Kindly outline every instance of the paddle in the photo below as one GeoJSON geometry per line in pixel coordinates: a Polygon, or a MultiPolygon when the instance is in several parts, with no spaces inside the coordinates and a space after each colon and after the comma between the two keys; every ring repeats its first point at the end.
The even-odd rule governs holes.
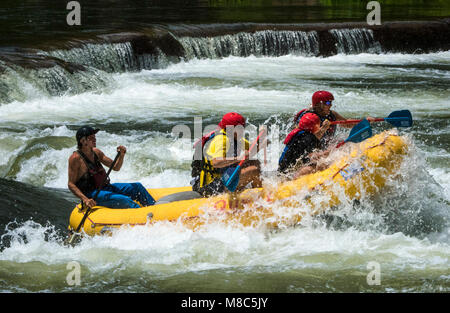
{"type": "MultiPolygon", "coordinates": [[[[74,240],[79,234],[80,230],[84,224],[87,217],[92,209],[92,208],[88,207],[80,223],[76,229],[74,234],[73,232],[68,236],[70,236],[67,241],[68,244],[72,244],[74,240]]],[[[101,189],[107,180],[109,176],[110,173],[114,167],[120,155],[120,152],[118,152],[109,169],[103,181],[98,188],[92,199],[95,201],[101,189]]],[[[84,207],[83,202],[81,202],[82,209],[84,207]]]]}
{"type": "MultiPolygon", "coordinates": [[[[242,165],[245,161],[246,160],[246,156],[244,156],[244,157],[240,162],[236,168],[232,168],[232,167],[228,168],[222,177],[222,181],[226,187],[229,191],[234,192],[236,189],[239,182],[240,169],[242,165]]],[[[249,155],[258,141],[260,137],[265,130],[266,129],[263,129],[255,140],[249,150],[249,155]]]]}
{"type": "MultiPolygon", "coordinates": [[[[408,110],[401,110],[397,111],[393,111],[387,118],[377,118],[371,121],[376,122],[385,121],[391,124],[396,127],[411,127],[413,122],[411,112],[408,110]]],[[[347,119],[349,120],[333,121],[331,122],[332,126],[334,124],[347,124],[358,123],[362,121],[363,120],[353,119],[347,119]]]]}
{"type": "Polygon", "coordinates": [[[372,129],[367,119],[364,119],[355,126],[352,129],[348,138],[337,145],[336,148],[340,147],[347,142],[353,142],[355,143],[360,142],[372,136],[372,129]]]}

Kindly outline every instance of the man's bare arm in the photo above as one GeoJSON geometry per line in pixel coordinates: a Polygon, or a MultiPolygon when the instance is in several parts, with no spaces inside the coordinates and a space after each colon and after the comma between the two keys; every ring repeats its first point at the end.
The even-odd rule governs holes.
{"type": "MultiPolygon", "coordinates": [[[[108,167],[108,168],[112,166],[113,160],[106,156],[100,149],[94,147],[94,151],[97,155],[101,163],[108,167]]],[[[119,171],[121,168],[123,164],[124,158],[124,156],[126,152],[126,148],[120,145],[117,149],[118,153],[119,151],[121,152],[119,157],[113,169],[115,171],[119,171]]]]}
{"type": "MultiPolygon", "coordinates": [[[[332,111],[332,112],[336,118],[337,121],[345,120],[347,119],[335,111],[332,111]]],[[[341,127],[349,128],[353,128],[354,125],[355,127],[355,124],[340,124],[341,127]]]]}

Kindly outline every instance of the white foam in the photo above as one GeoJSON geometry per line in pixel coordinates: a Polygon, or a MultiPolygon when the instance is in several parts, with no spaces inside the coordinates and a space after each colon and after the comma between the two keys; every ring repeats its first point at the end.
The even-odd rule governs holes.
{"type": "Polygon", "coordinates": [[[448,201],[450,201],[450,172],[448,168],[447,169],[441,168],[433,168],[435,169],[430,169],[428,170],[429,172],[433,177],[440,185],[444,190],[443,196],[444,195],[448,201]]]}
{"type": "Polygon", "coordinates": [[[42,227],[32,222],[28,222],[8,234],[12,239],[10,246],[0,252],[0,259],[20,263],[37,261],[47,264],[64,264],[70,261],[76,261],[94,271],[106,272],[126,264],[126,268],[153,269],[178,273],[219,268],[249,266],[276,267],[278,271],[287,271],[294,268],[318,268],[331,269],[346,266],[364,266],[371,261],[377,261],[390,271],[407,267],[417,269],[429,266],[441,271],[447,268],[450,256],[450,246],[445,243],[431,243],[425,239],[421,240],[398,233],[389,235],[368,231],[362,232],[351,228],[344,231],[331,230],[321,227],[297,227],[270,234],[262,230],[215,224],[210,224],[195,232],[176,224],[162,223],[151,226],[124,227],[114,232],[112,236],[98,236],[84,239],[80,244],[73,248],[62,245],[54,239],[44,241],[44,234],[51,232],[51,227],[42,227]],[[19,234],[26,235],[27,240],[23,241],[19,234]]]}
{"type": "Polygon", "coordinates": [[[449,51],[425,55],[383,54],[338,55],[327,58],[294,56],[290,55],[281,57],[228,57],[223,59],[205,60],[196,60],[174,64],[165,69],[121,74],[110,74],[115,82],[103,91],[56,97],[39,97],[22,102],[15,101],[0,106],[0,120],[7,122],[18,121],[25,123],[77,122],[92,119],[102,122],[116,120],[125,121],[158,119],[162,114],[165,118],[192,115],[219,114],[232,110],[250,113],[293,113],[296,109],[306,106],[310,103],[311,94],[318,89],[330,89],[335,95],[335,109],[353,116],[363,113],[384,114],[388,111],[407,108],[415,111],[448,109],[449,92],[414,90],[400,88],[394,92],[378,90],[347,88],[342,86],[329,88],[330,80],[349,80],[356,84],[358,79],[383,79],[390,80],[394,77],[420,77],[424,79],[440,77],[446,80],[450,77],[447,71],[432,72],[418,68],[381,67],[369,65],[403,65],[419,63],[438,64],[448,64],[450,57],[449,51]],[[428,109],[429,103],[433,103],[433,107],[428,109]]]}

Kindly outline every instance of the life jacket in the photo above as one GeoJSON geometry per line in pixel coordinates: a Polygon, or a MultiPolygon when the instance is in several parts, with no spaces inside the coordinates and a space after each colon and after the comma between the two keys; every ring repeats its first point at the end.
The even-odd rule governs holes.
{"type": "MultiPolygon", "coordinates": [[[[190,183],[193,187],[193,190],[196,191],[205,185],[206,177],[208,174],[214,176],[222,174],[228,168],[224,168],[218,169],[214,168],[211,161],[207,159],[204,155],[204,149],[207,143],[215,137],[219,135],[223,136],[224,144],[225,146],[226,137],[226,133],[222,132],[222,129],[217,129],[204,136],[194,144],[194,155],[193,160],[191,164],[191,175],[192,179],[190,183]]],[[[234,141],[234,156],[237,157],[237,141],[234,141]]]]}
{"type": "MultiPolygon", "coordinates": [[[[336,121],[336,118],[332,112],[326,116],[323,117],[318,114],[312,110],[310,109],[303,109],[296,114],[294,118],[294,124],[297,125],[300,121],[301,118],[307,113],[311,113],[315,114],[319,117],[321,121],[321,126],[323,122],[323,121],[327,119],[330,121],[336,121]]],[[[336,131],[336,125],[330,125],[330,126],[327,130],[322,138],[322,141],[328,142],[334,135],[336,131]]]]}
{"type": "Polygon", "coordinates": [[[194,153],[193,160],[191,164],[191,178],[192,176],[191,185],[193,186],[193,190],[197,190],[202,185],[200,181],[200,177],[203,170],[212,174],[218,171],[213,167],[212,167],[211,163],[206,160],[204,156],[204,147],[208,141],[214,138],[216,134],[220,133],[220,128],[219,130],[215,130],[204,136],[196,142],[194,144],[194,153]]]}
{"type": "Polygon", "coordinates": [[[297,136],[302,134],[306,132],[305,131],[297,127],[292,131],[290,132],[284,141],[285,147],[279,159],[278,164],[280,165],[285,156],[285,155],[290,148],[289,142],[293,141],[291,140],[297,136]]]}
{"type": "Polygon", "coordinates": [[[106,172],[99,160],[95,152],[94,155],[94,162],[88,159],[84,153],[77,149],[77,153],[81,156],[87,167],[88,171],[77,181],[76,186],[84,193],[82,194],[88,195],[92,193],[93,191],[110,184],[110,180],[107,177],[106,172]]]}

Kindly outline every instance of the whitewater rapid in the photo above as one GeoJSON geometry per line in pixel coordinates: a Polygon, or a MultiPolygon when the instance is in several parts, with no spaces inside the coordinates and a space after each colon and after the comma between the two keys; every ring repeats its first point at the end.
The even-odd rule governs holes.
{"type": "MultiPolygon", "coordinates": [[[[102,129],[97,135],[97,145],[112,158],[118,145],[125,145],[128,151],[121,171],[112,173],[112,182],[140,181],[148,188],[185,186],[189,184],[193,139],[175,137],[171,130],[178,125],[186,125],[192,129],[195,117],[202,117],[203,126],[217,124],[224,113],[231,111],[241,112],[254,127],[266,122],[279,132],[270,132],[271,140],[277,144],[268,147],[268,166],[263,169],[267,175],[276,168],[283,138],[287,134],[293,114],[309,105],[312,92],[323,89],[332,91],[335,97],[333,109],[348,118],[384,117],[394,110],[409,109],[413,114],[414,128],[399,130],[411,143],[411,150],[396,179],[389,182],[383,193],[375,197],[364,196],[359,208],[349,200],[335,213],[334,219],[305,218],[301,225],[276,231],[210,224],[195,233],[177,224],[163,223],[149,227],[122,228],[111,236],[86,238],[76,248],[62,245],[63,229],[57,229],[51,218],[44,224],[27,217],[27,209],[34,211],[38,208],[20,208],[25,212],[17,222],[12,219],[1,235],[0,277],[7,277],[0,285],[1,291],[116,291],[126,289],[132,291],[285,291],[289,292],[312,291],[449,291],[450,233],[448,219],[450,181],[449,148],[450,51],[422,55],[404,54],[376,54],[338,55],[326,58],[313,56],[289,55],[279,57],[233,56],[216,59],[192,59],[158,69],[119,73],[100,72],[102,81],[93,80],[94,90],[53,96],[29,85],[24,99],[0,104],[0,177],[32,186],[67,190],[67,159],[76,148],[75,133],[79,125],[90,124],[102,129]],[[73,289],[65,283],[67,262],[80,262],[83,274],[81,287],[73,289]],[[377,287],[367,286],[367,264],[373,261],[381,263],[382,285],[377,287]],[[20,278],[22,272],[24,277],[38,273],[39,284],[20,278]]],[[[50,202],[48,209],[66,213],[67,219],[73,207],[52,207],[50,202]]],[[[387,129],[390,125],[380,124],[373,125],[375,133],[387,129]]],[[[344,139],[349,131],[339,129],[338,137],[344,139]]]]}

